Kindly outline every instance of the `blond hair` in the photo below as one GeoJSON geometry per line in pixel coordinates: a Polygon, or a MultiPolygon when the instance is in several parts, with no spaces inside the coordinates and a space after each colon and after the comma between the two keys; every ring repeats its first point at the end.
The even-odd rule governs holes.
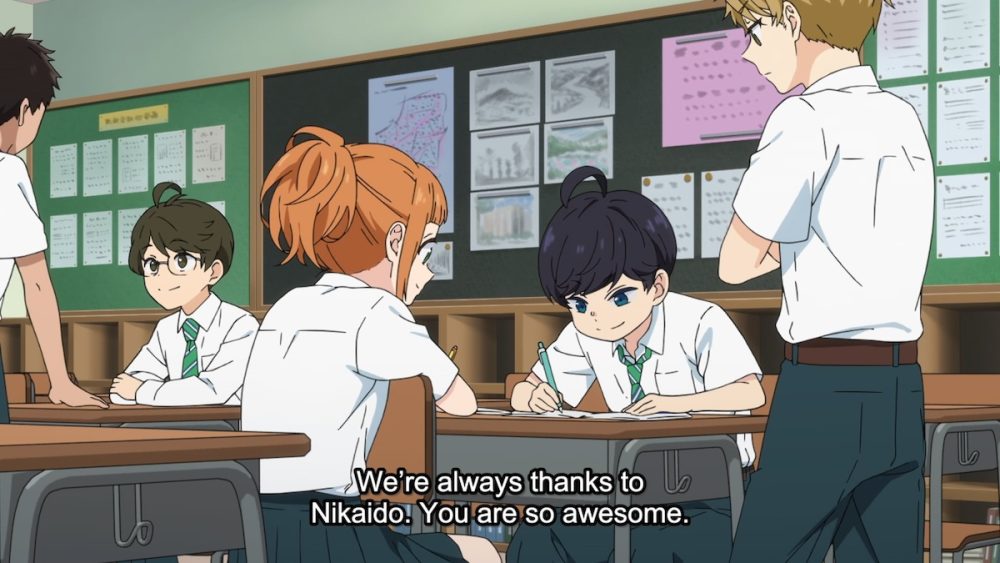
{"type": "Polygon", "coordinates": [[[765,17],[774,18],[776,24],[783,23],[783,4],[787,1],[797,9],[801,16],[801,32],[808,39],[825,43],[837,48],[859,51],[869,33],[877,27],[883,3],[893,8],[892,0],[726,0],[726,13],[739,27],[748,28],[747,20],[752,21],[765,17]]]}
{"type": "Polygon", "coordinates": [[[295,259],[303,263],[307,259],[321,269],[351,275],[370,269],[386,258],[385,239],[392,224],[400,222],[407,226],[402,242],[395,295],[402,300],[411,267],[417,255],[427,223],[443,224],[447,217],[447,200],[441,184],[431,171],[396,148],[378,144],[346,144],[340,135],[319,127],[302,127],[288,140],[285,152],[267,175],[261,193],[262,220],[276,246],[287,255],[283,263],[295,259]],[[296,138],[304,134],[314,138],[296,142],[296,138]]]}

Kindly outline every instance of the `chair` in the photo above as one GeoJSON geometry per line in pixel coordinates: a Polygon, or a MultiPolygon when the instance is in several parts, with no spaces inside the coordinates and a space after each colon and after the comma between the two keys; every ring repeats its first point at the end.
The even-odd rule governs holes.
{"type": "Polygon", "coordinates": [[[4,373],[4,383],[9,404],[21,404],[34,402],[34,391],[32,386],[32,382],[28,374],[20,373],[4,373]]]}
{"type": "MultiPolygon", "coordinates": [[[[430,476],[432,481],[435,475],[435,454],[434,445],[436,409],[429,378],[422,376],[394,380],[389,383],[389,392],[382,420],[366,461],[367,467],[372,470],[383,469],[390,474],[396,474],[400,468],[410,474],[424,474],[430,476]]],[[[433,490],[425,494],[405,494],[401,491],[396,494],[383,493],[362,495],[366,500],[384,500],[394,503],[415,504],[418,500],[430,501],[433,490]]]]}

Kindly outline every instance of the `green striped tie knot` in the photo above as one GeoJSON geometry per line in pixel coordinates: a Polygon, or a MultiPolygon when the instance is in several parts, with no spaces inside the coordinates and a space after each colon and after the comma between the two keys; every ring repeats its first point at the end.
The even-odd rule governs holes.
{"type": "Polygon", "coordinates": [[[196,339],[201,327],[193,318],[187,318],[182,325],[182,330],[186,344],[185,352],[183,357],[182,366],[182,378],[195,377],[199,376],[198,359],[198,355],[196,343],[196,339]]]}
{"type": "Polygon", "coordinates": [[[618,345],[617,349],[617,353],[619,361],[626,366],[631,385],[631,400],[633,404],[645,396],[641,386],[641,379],[643,364],[651,357],[652,351],[646,347],[640,358],[634,360],[627,355],[623,345],[618,345]]]}

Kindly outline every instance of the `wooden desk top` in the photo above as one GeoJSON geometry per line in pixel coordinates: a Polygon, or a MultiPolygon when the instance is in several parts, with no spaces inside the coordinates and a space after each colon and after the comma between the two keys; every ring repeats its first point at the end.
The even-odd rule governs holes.
{"type": "MultiPolygon", "coordinates": [[[[688,419],[641,421],[563,419],[543,419],[497,415],[476,415],[469,417],[457,417],[438,412],[436,425],[438,434],[445,435],[576,438],[581,439],[609,439],[624,440],[638,438],[696,436],[763,432],[766,427],[767,415],[740,416],[696,415],[688,419]]],[[[1000,405],[925,405],[925,423],[965,422],[984,420],[1000,420],[1000,405]]],[[[479,406],[493,408],[505,408],[498,402],[486,406],[482,400],[479,406]]]]}
{"type": "Polygon", "coordinates": [[[925,405],[925,422],[930,423],[963,422],[968,422],[986,420],[1000,420],[1000,405],[990,405],[986,406],[974,405],[925,405]]]}
{"type": "Polygon", "coordinates": [[[69,426],[48,426],[1,424],[0,429],[0,471],[30,471],[39,470],[169,463],[198,462],[303,456],[310,451],[310,441],[305,434],[112,428],[69,426]]]}
{"type": "Polygon", "coordinates": [[[763,432],[767,421],[767,416],[720,416],[698,415],[685,419],[640,421],[548,418],[544,419],[498,415],[476,415],[461,418],[439,412],[436,423],[437,434],[444,435],[530,437],[623,440],[642,438],[696,436],[763,432]]]}
{"type": "Polygon", "coordinates": [[[56,405],[49,403],[36,403],[32,404],[10,404],[9,409],[11,422],[26,423],[90,424],[104,424],[141,423],[156,422],[177,422],[221,420],[239,420],[241,416],[240,406],[151,407],[153,406],[111,405],[106,409],[95,407],[69,407],[65,405],[56,405]]]}

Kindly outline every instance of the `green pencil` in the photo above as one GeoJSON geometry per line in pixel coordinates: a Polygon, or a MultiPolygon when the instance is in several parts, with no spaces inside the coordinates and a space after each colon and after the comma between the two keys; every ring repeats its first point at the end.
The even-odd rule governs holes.
{"type": "MultiPolygon", "coordinates": [[[[538,344],[538,355],[546,376],[547,382],[558,395],[558,390],[555,382],[554,377],[544,344],[540,341],[538,344]]],[[[561,400],[557,400],[557,408],[562,412],[562,405],[561,400]]]]}

